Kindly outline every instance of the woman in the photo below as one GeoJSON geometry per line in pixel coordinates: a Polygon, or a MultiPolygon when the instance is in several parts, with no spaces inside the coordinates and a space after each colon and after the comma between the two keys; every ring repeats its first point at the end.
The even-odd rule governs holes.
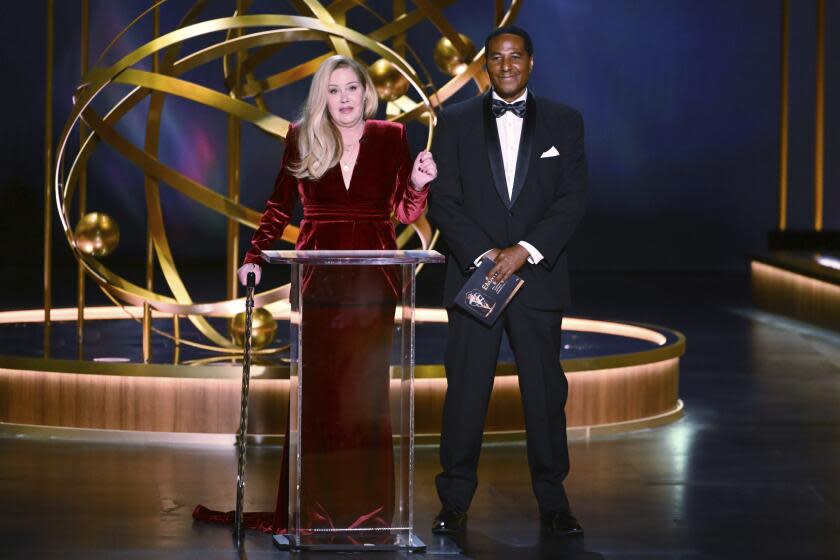
{"type": "MultiPolygon", "coordinates": [[[[396,297],[400,290],[398,274],[383,267],[308,267],[303,271],[303,358],[306,384],[303,406],[301,523],[306,528],[390,526],[394,505],[394,479],[389,397],[389,364],[396,297]]],[[[412,165],[403,124],[372,120],[379,102],[368,72],[351,58],[338,55],[326,59],[314,76],[302,118],[289,129],[279,177],[238,275],[243,284],[251,271],[259,284],[263,262],[261,251],[270,247],[289,223],[296,199],[301,198],[304,213],[296,248],[340,250],[397,249],[392,215],[406,225],[418,219],[425,208],[429,183],[438,173],[431,153],[422,151],[412,165]]],[[[281,533],[288,527],[288,449],[284,448],[277,505],[272,524],[253,516],[245,519],[250,526],[281,533]]],[[[194,517],[207,520],[229,520],[229,516],[197,506],[194,517]]]]}

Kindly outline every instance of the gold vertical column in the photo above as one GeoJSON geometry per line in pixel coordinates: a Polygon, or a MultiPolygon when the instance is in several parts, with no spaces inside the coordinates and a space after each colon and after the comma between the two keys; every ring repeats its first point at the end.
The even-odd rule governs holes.
{"type": "MultiPolygon", "coordinates": [[[[400,33],[395,35],[393,39],[392,46],[393,50],[403,57],[405,57],[406,51],[406,33],[400,33]]],[[[396,21],[397,19],[406,15],[406,0],[393,0],[393,20],[396,21]]]]}
{"type": "MultiPolygon", "coordinates": [[[[77,328],[78,360],[84,360],[84,320],[85,298],[85,275],[84,268],[79,261],[77,271],[77,328]]],[[[83,78],[88,70],[89,46],[89,0],[81,0],[80,61],[80,73],[83,78]]],[[[87,189],[87,183],[86,162],[80,170],[78,186],[78,214],[80,221],[86,213],[87,189]]],[[[84,122],[80,122],[80,143],[84,145],[88,132],[84,122]]]]}
{"type": "Polygon", "coordinates": [[[824,162],[825,154],[824,138],[825,134],[825,23],[826,5],[825,0],[817,0],[817,8],[816,35],[817,39],[816,68],[816,86],[815,131],[814,162],[814,231],[821,231],[823,227],[824,162]]]}
{"type": "MultiPolygon", "coordinates": [[[[144,302],[143,307],[142,336],[142,355],[144,363],[149,363],[151,359],[151,339],[152,315],[151,308],[148,302],[144,302]]],[[[146,290],[153,291],[154,285],[154,246],[152,232],[147,220],[146,252],[145,273],[146,279],[145,284],[146,290]]],[[[153,13],[153,39],[158,38],[160,31],[160,16],[159,7],[155,6],[153,13]]],[[[155,51],[152,61],[154,74],[159,72],[159,55],[155,51]]]]}
{"type": "Polygon", "coordinates": [[[780,97],[779,146],[779,210],[778,229],[783,232],[787,226],[788,174],[789,101],[789,0],[782,0],[781,27],[780,97]]]}
{"type": "Polygon", "coordinates": [[[179,317],[176,313],[173,317],[173,335],[175,343],[173,353],[173,364],[177,365],[180,361],[180,326],[179,317]]]}
{"type": "Polygon", "coordinates": [[[44,332],[43,347],[44,357],[49,357],[51,352],[51,308],[52,304],[51,291],[52,278],[51,239],[52,222],[51,201],[51,178],[53,159],[52,145],[53,129],[52,100],[54,76],[54,0],[47,0],[46,57],[45,98],[45,127],[44,150],[44,233],[43,249],[44,255],[43,283],[44,291],[44,332]]]}
{"type": "Polygon", "coordinates": [[[504,4],[504,0],[495,0],[495,24],[498,26],[501,22],[504,16],[505,12],[504,4]]]}
{"type": "MultiPolygon", "coordinates": [[[[229,198],[237,204],[240,199],[240,170],[241,148],[241,125],[239,119],[229,114],[227,120],[228,157],[227,162],[227,190],[229,198]]],[[[229,218],[227,225],[227,241],[226,245],[227,261],[227,267],[226,282],[228,299],[235,299],[238,294],[238,283],[237,272],[239,261],[239,250],[240,228],[238,222],[229,218]]],[[[234,57],[234,63],[231,75],[231,97],[239,98],[241,79],[242,57],[241,51],[237,51],[234,57]]],[[[243,15],[244,7],[244,0],[236,0],[236,11],[237,17],[243,15]]],[[[237,29],[232,36],[236,37],[242,34],[237,29]]]]}

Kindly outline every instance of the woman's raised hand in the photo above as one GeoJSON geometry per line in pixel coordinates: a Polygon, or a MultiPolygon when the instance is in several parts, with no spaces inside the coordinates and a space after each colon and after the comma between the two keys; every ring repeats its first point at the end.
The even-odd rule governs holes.
{"type": "Polygon", "coordinates": [[[249,272],[253,272],[255,275],[255,286],[260,283],[261,275],[261,266],[257,264],[253,263],[247,263],[240,267],[237,272],[238,279],[243,286],[247,286],[247,276],[249,272]]]}
{"type": "Polygon", "coordinates": [[[437,168],[431,152],[425,150],[419,153],[414,163],[411,175],[411,182],[413,187],[418,190],[422,190],[428,183],[436,178],[437,174],[437,168]]]}

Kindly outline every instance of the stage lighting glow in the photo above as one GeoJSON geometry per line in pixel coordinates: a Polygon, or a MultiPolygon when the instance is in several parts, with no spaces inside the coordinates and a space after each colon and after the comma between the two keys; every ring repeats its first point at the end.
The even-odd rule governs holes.
{"type": "Polygon", "coordinates": [[[835,329],[840,328],[840,285],[821,279],[814,278],[800,273],[760,262],[754,261],[751,264],[753,297],[757,306],[766,310],[835,329]]]}
{"type": "MultiPolygon", "coordinates": [[[[108,431],[145,432],[148,441],[203,437],[215,442],[237,422],[241,367],[231,356],[162,364],[133,363],[119,356],[101,356],[90,361],[0,356],[0,386],[6,387],[13,407],[0,411],[0,424],[33,425],[43,432],[63,438],[83,426],[88,437],[98,440],[115,436],[108,431]],[[66,414],[57,424],[32,414],[32,396],[50,410],[62,410],[66,414]],[[112,418],[108,414],[114,410],[136,410],[159,407],[159,414],[112,418]],[[79,415],[80,410],[94,410],[102,392],[114,399],[112,408],[105,407],[93,415],[79,415]]],[[[562,360],[569,382],[569,400],[566,408],[570,438],[587,438],[597,434],[612,434],[664,425],[682,417],[683,404],[678,397],[679,362],[685,348],[685,338],[679,333],[658,327],[567,317],[563,323],[564,330],[606,334],[646,341],[656,346],[610,354],[575,357],[562,360]]],[[[272,411],[281,410],[289,395],[288,365],[254,365],[252,373],[256,398],[253,413],[261,442],[279,443],[286,425],[272,411]]],[[[493,442],[521,441],[525,433],[515,363],[499,363],[488,415],[486,436],[493,442]]],[[[419,444],[437,444],[446,384],[445,370],[440,362],[415,366],[416,408],[415,428],[419,444]]],[[[130,320],[125,312],[140,313],[140,308],[127,306],[125,310],[117,307],[85,308],[85,318],[130,320]]],[[[0,323],[35,323],[43,321],[43,309],[0,312],[0,323]]],[[[447,318],[445,309],[419,308],[414,315],[418,323],[445,324],[447,318]]],[[[53,322],[77,320],[76,308],[53,309],[53,322]]],[[[271,311],[277,321],[296,321],[286,302],[271,311]]],[[[395,395],[400,381],[393,381],[395,395]]]]}
{"type": "Polygon", "coordinates": [[[821,255],[817,255],[814,257],[818,264],[822,266],[836,270],[840,270],[840,259],[834,257],[821,255]]]}

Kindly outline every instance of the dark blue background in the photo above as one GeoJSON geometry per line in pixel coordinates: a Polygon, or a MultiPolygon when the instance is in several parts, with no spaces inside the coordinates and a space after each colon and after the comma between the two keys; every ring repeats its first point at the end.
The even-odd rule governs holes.
{"type": "MultiPolygon", "coordinates": [[[[766,232],[777,224],[780,2],[763,0],[718,1],[700,0],[527,0],[516,22],[532,32],[536,53],[531,85],[537,94],[552,97],[580,109],[585,118],[591,179],[590,209],[571,249],[573,268],[588,270],[746,270],[746,255],[764,250],[766,232]]],[[[5,260],[39,263],[41,259],[42,228],[45,1],[0,4],[5,86],[0,93],[4,115],[0,151],[0,198],[5,260]]],[[[811,224],[813,167],[815,15],[814,2],[791,2],[791,90],[790,227],[807,228],[811,224]]],[[[225,188],[225,116],[183,100],[169,99],[166,105],[160,158],[180,171],[221,191],[225,188]]],[[[141,174],[102,145],[90,163],[90,208],[105,211],[117,217],[124,237],[114,259],[138,263],[144,254],[145,218],[141,174]]],[[[223,263],[224,220],[164,186],[166,219],[174,252],[180,260],[223,263]]],[[[64,124],[79,75],[79,3],[68,0],[57,3],[55,117],[56,138],[64,124]]],[[[829,2],[827,60],[826,186],[825,227],[840,228],[840,180],[836,152],[839,114],[834,100],[840,49],[833,33],[840,23],[840,10],[829,2]]],[[[280,144],[247,124],[243,128],[242,190],[245,202],[259,209],[268,194],[279,162],[280,144]]],[[[92,0],[91,59],[149,3],[143,0],[115,2],[92,0]]],[[[491,27],[493,2],[461,1],[446,10],[447,19],[479,45],[491,27]]],[[[420,54],[439,86],[446,80],[431,61],[431,49],[439,34],[427,22],[409,32],[410,43],[420,54]]],[[[305,82],[267,96],[272,112],[293,119],[309,85],[305,82]]],[[[106,62],[149,39],[152,26],[147,19],[127,34],[106,62]]],[[[145,103],[125,118],[119,129],[136,143],[142,144],[145,103]]],[[[221,66],[216,62],[185,77],[221,90],[221,66]]],[[[172,0],[163,13],[163,31],[171,30],[191,2],[172,0]]],[[[232,1],[211,2],[206,17],[228,15],[232,1]]],[[[71,259],[56,223],[56,262],[71,259]]],[[[349,23],[363,32],[375,25],[372,19],[357,14],[349,23]]],[[[284,7],[283,2],[255,2],[252,13],[284,7]]],[[[315,44],[288,53],[297,58],[324,50],[315,44]]],[[[113,87],[102,101],[115,101],[127,88],[113,87]]],[[[423,130],[412,129],[413,144],[419,149],[423,130]]],[[[456,99],[475,94],[475,86],[469,84],[456,99]]],[[[391,2],[372,2],[387,15],[391,2]]]]}

